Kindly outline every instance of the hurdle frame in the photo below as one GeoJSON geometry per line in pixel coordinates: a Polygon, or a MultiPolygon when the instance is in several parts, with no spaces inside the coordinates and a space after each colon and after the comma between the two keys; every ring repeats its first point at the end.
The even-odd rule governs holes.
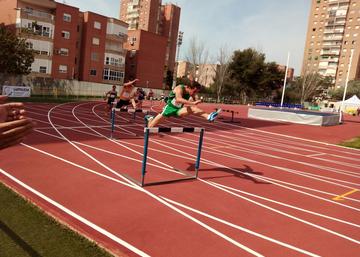
{"type": "Polygon", "coordinates": [[[144,148],[142,165],[141,176],[141,182],[138,184],[142,187],[147,186],[164,184],[176,182],[181,181],[197,179],[200,165],[202,147],[203,143],[203,139],[205,128],[188,128],[176,127],[174,128],[144,128],[144,148]],[[176,133],[199,132],[199,139],[195,165],[195,174],[193,175],[181,170],[176,169],[176,171],[181,173],[187,177],[176,179],[160,181],[157,182],[145,183],[146,168],[148,152],[148,148],[150,135],[154,130],[156,134],[157,133],[168,132],[176,133]]]}
{"type": "Polygon", "coordinates": [[[111,129],[111,133],[110,138],[113,138],[113,134],[115,130],[115,123],[116,111],[121,112],[126,112],[130,114],[133,113],[133,120],[135,120],[137,111],[138,112],[141,112],[145,114],[146,115],[150,113],[150,110],[136,109],[130,109],[116,108],[112,108],[110,117],[111,129]]]}

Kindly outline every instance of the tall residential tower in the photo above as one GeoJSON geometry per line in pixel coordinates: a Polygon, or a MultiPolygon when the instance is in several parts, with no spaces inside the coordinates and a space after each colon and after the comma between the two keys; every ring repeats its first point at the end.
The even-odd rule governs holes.
{"type": "Polygon", "coordinates": [[[359,63],[360,51],[360,0],[312,0],[312,4],[308,27],[302,70],[302,75],[314,72],[317,72],[322,75],[332,77],[336,86],[340,87],[345,85],[347,73],[350,66],[350,57],[353,48],[354,50],[349,79],[351,80],[360,78],[360,67],[359,63]]]}

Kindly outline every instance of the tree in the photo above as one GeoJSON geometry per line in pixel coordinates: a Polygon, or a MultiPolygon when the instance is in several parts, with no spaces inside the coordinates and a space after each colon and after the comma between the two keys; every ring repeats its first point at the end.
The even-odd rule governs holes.
{"type": "Polygon", "coordinates": [[[235,95],[239,97],[244,104],[248,97],[268,97],[271,91],[279,87],[284,76],[284,73],[278,70],[276,63],[265,63],[265,54],[259,52],[251,48],[249,48],[242,51],[235,51],[231,62],[229,65],[229,74],[232,84],[231,89],[235,95]]]}
{"type": "Polygon", "coordinates": [[[17,36],[5,27],[6,26],[1,25],[0,28],[0,71],[6,74],[15,75],[25,75],[31,73],[31,65],[34,60],[34,54],[33,50],[29,49],[25,39],[18,38],[17,36]]]}
{"type": "MultiPolygon", "coordinates": [[[[360,97],[360,80],[352,80],[354,81],[349,81],[346,95],[345,97],[346,99],[354,95],[358,95],[356,96],[360,97]]],[[[342,87],[341,88],[329,90],[329,96],[334,100],[341,100],[343,99],[344,89],[346,88],[342,87]]]]}
{"type": "Polygon", "coordinates": [[[332,85],[332,81],[331,77],[324,77],[317,73],[313,72],[314,73],[309,73],[302,77],[297,77],[291,84],[290,82],[289,91],[292,91],[292,95],[298,99],[303,105],[305,101],[315,101],[317,97],[319,101],[327,96],[327,91],[332,85]]]}
{"type": "Polygon", "coordinates": [[[206,64],[208,60],[208,52],[205,47],[204,43],[199,41],[194,37],[190,39],[190,42],[187,54],[186,55],[186,59],[190,64],[191,68],[190,72],[190,76],[191,76],[196,80],[201,77],[204,71],[204,65],[202,64],[206,64]]]}
{"type": "Polygon", "coordinates": [[[227,50],[228,49],[226,46],[222,46],[219,50],[216,60],[216,71],[216,75],[214,85],[216,89],[217,102],[220,102],[224,85],[229,73],[229,68],[230,60],[231,56],[227,50]]]}

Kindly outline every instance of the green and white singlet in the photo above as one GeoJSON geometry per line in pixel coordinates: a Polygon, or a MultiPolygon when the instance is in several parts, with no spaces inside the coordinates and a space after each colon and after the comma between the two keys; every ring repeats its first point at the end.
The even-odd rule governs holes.
{"type": "MultiPolygon", "coordinates": [[[[176,96],[174,92],[175,91],[171,91],[168,97],[168,100],[166,105],[163,110],[162,114],[164,117],[177,116],[178,116],[178,111],[182,108],[184,104],[178,103],[176,103],[176,96]]],[[[185,87],[185,85],[178,85],[181,87],[182,91],[182,96],[185,100],[189,100],[190,98],[190,94],[186,92],[185,87]]]]}

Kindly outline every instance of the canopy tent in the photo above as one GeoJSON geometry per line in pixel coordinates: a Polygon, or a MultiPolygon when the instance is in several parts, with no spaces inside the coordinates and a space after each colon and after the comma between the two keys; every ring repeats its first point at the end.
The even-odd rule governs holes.
{"type": "MultiPolygon", "coordinates": [[[[348,108],[355,109],[360,107],[360,99],[356,96],[358,95],[354,95],[348,99],[344,101],[343,106],[343,110],[350,109],[348,108]]],[[[342,101],[339,101],[338,103],[337,101],[335,105],[336,109],[340,109],[341,105],[342,105],[342,101]]]]}

